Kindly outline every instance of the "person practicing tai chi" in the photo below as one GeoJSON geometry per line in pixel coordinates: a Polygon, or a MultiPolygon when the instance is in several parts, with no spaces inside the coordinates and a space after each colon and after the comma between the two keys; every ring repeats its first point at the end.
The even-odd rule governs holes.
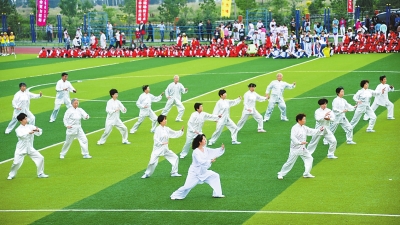
{"type": "Polygon", "coordinates": [[[306,137],[309,136],[313,136],[322,133],[324,130],[324,126],[319,129],[313,129],[305,126],[306,122],[306,114],[297,114],[296,119],[297,123],[292,127],[291,132],[291,139],[289,156],[286,163],[283,166],[280,172],[278,172],[278,179],[282,180],[285,175],[291,170],[294,164],[299,156],[303,159],[304,163],[305,170],[303,174],[303,178],[315,178],[310,172],[312,168],[313,158],[311,154],[307,149],[306,144],[307,144],[306,137]]]}
{"type": "Polygon", "coordinates": [[[157,102],[161,100],[164,93],[163,91],[159,96],[155,97],[154,95],[150,94],[150,89],[149,85],[144,85],[142,88],[143,92],[139,97],[139,98],[136,103],[137,107],[140,109],[138,121],[134,124],[130,131],[131,134],[135,133],[145,118],[145,117],[149,117],[152,122],[152,127],[150,131],[152,132],[156,129],[157,123],[157,117],[153,110],[152,111],[151,106],[152,102],[157,102]]]}
{"type": "Polygon", "coordinates": [[[68,80],[68,74],[66,73],[62,73],[61,76],[61,80],[58,81],[56,85],[56,92],[57,92],[55,100],[55,106],[53,111],[50,117],[50,121],[48,122],[54,122],[56,119],[59,111],[62,104],[66,104],[67,109],[71,107],[71,102],[69,92],[71,92],[76,93],[77,91],[76,90],[68,80]]]}
{"type": "Polygon", "coordinates": [[[29,155],[36,165],[37,169],[37,174],[38,178],[45,178],[50,177],[44,173],[44,157],[34,148],[33,143],[34,139],[34,135],[39,136],[42,134],[42,129],[39,128],[33,125],[28,124],[28,116],[24,113],[20,113],[17,117],[18,121],[20,122],[20,126],[15,130],[18,140],[14,156],[14,160],[9,174],[7,179],[10,180],[16,176],[17,172],[22,165],[26,155],[29,155]]]}
{"type": "MultiPolygon", "coordinates": [[[[346,139],[347,144],[356,144],[353,140],[353,128],[349,122],[345,115],[348,111],[353,111],[356,109],[357,105],[354,106],[350,104],[343,98],[344,94],[344,88],[339,86],[336,90],[337,97],[333,100],[332,105],[332,110],[334,114],[335,118],[335,119],[330,125],[330,129],[332,132],[334,134],[339,124],[342,127],[346,134],[346,139]]],[[[324,142],[325,144],[325,139],[324,142]]]]}
{"type": "Polygon", "coordinates": [[[81,126],[81,119],[85,120],[89,119],[89,115],[81,108],[79,108],[79,102],[77,98],[71,100],[72,106],[65,112],[63,120],[65,127],[67,128],[66,133],[66,140],[62,148],[60,155],[60,159],[64,159],[64,158],[68,151],[74,139],[77,138],[80,145],[82,154],[84,159],[89,159],[93,157],[89,155],[88,146],[88,140],[81,126]]]}
{"type": "Polygon", "coordinates": [[[174,82],[168,85],[168,86],[165,91],[165,95],[167,99],[167,102],[161,114],[162,115],[167,115],[171,109],[173,105],[177,105],[176,106],[178,110],[178,114],[175,120],[175,121],[182,122],[182,117],[184,113],[185,109],[181,101],[181,94],[185,94],[188,92],[188,88],[186,88],[180,83],[179,82],[179,76],[175,74],[174,78],[174,82]]]}
{"type": "Polygon", "coordinates": [[[17,117],[20,113],[23,113],[27,115],[28,119],[30,125],[35,125],[35,117],[30,110],[30,99],[36,99],[41,97],[43,92],[39,92],[39,94],[34,94],[29,92],[25,83],[20,83],[19,86],[20,90],[15,94],[12,101],[12,105],[14,109],[12,119],[7,127],[5,131],[5,134],[10,134],[18,122],[17,117]]]}
{"type": "Polygon", "coordinates": [[[289,84],[286,82],[282,81],[283,75],[284,74],[278,73],[276,77],[277,77],[277,80],[272,81],[267,87],[266,92],[266,96],[269,100],[268,108],[267,109],[264,118],[264,122],[268,121],[276,104],[278,104],[278,108],[280,109],[281,113],[281,120],[284,121],[288,121],[286,114],[286,105],[284,100],[283,95],[285,89],[291,89],[295,88],[297,82],[293,82],[293,84],[289,84]]]}
{"type": "Polygon", "coordinates": [[[118,97],[118,91],[115,89],[111,89],[109,92],[111,98],[107,103],[106,110],[107,114],[105,126],[105,130],[99,141],[96,144],[101,145],[105,143],[112,130],[114,126],[119,130],[122,136],[122,143],[125,144],[131,144],[128,140],[128,129],[123,123],[120,118],[120,112],[124,113],[128,112],[127,111],[123,104],[117,99],[118,97]]]}
{"type": "Polygon", "coordinates": [[[369,124],[367,128],[366,132],[375,132],[375,130],[373,130],[376,120],[376,116],[373,110],[371,109],[370,104],[370,100],[372,96],[376,96],[384,94],[387,88],[383,88],[383,89],[379,91],[375,91],[370,89],[368,89],[369,85],[369,81],[367,80],[363,80],[359,83],[362,88],[353,96],[354,101],[358,102],[357,103],[357,107],[350,123],[352,125],[353,129],[357,124],[364,113],[370,118],[369,120],[369,124]]]}
{"type": "Polygon", "coordinates": [[[166,126],[167,122],[167,117],[163,115],[159,115],[157,120],[160,125],[155,129],[153,140],[154,140],[153,148],[148,166],[144,174],[141,178],[149,178],[153,174],[158,162],[159,156],[163,156],[171,163],[172,167],[171,173],[171,177],[178,177],[183,176],[178,173],[178,169],[179,159],[177,155],[172,151],[168,148],[169,138],[178,138],[182,136],[184,132],[184,126],[179,131],[175,131],[166,126]]]}
{"type": "Polygon", "coordinates": [[[252,83],[251,82],[248,86],[249,90],[244,95],[244,107],[241,118],[237,124],[237,129],[236,133],[241,130],[250,115],[257,121],[258,125],[258,132],[266,132],[263,128],[263,119],[260,113],[257,111],[256,106],[256,101],[263,102],[268,99],[265,97],[261,96],[255,92],[256,84],[252,83]]]}
{"type": "Polygon", "coordinates": [[[212,187],[213,191],[212,197],[217,198],[223,198],[226,196],[222,194],[222,189],[219,174],[209,169],[219,156],[223,155],[225,148],[223,143],[220,148],[213,149],[206,147],[206,138],[204,134],[198,134],[194,139],[192,145],[193,152],[192,157],[192,162],[189,168],[188,175],[185,182],[183,186],[176,190],[170,197],[173,200],[180,200],[184,199],[187,195],[197,184],[201,184],[206,183],[212,187]]]}
{"type": "Polygon", "coordinates": [[[216,129],[211,138],[209,141],[208,145],[213,145],[217,140],[221,134],[224,127],[225,126],[231,131],[232,144],[238,144],[242,143],[237,141],[237,127],[235,123],[231,120],[230,115],[230,108],[240,103],[242,97],[240,96],[234,100],[228,100],[226,99],[227,95],[226,90],[223,89],[219,91],[220,100],[216,103],[213,113],[215,115],[221,115],[221,117],[217,122],[216,129]]]}
{"type": "Polygon", "coordinates": [[[333,112],[329,109],[327,108],[328,100],[324,98],[317,101],[320,106],[315,112],[315,116],[316,124],[315,128],[317,129],[321,129],[321,128],[325,130],[325,132],[313,136],[307,148],[311,155],[313,153],[317,147],[319,141],[322,136],[324,136],[324,140],[329,144],[328,155],[326,156],[330,159],[334,159],[339,158],[334,155],[334,154],[336,150],[337,142],[337,141],[334,135],[329,128],[330,127],[330,123],[335,121],[335,116],[333,112]]]}
{"type": "Polygon", "coordinates": [[[202,103],[195,103],[194,106],[195,112],[192,113],[187,124],[187,126],[186,141],[180,154],[181,159],[185,158],[189,151],[192,144],[193,140],[197,135],[202,134],[202,128],[206,120],[212,121],[216,121],[222,116],[220,115],[215,115],[209,114],[203,111],[203,107],[202,103]]]}
{"type": "MultiPolygon", "coordinates": [[[[388,92],[394,91],[394,87],[392,85],[388,85],[387,83],[387,79],[385,75],[381,76],[380,77],[380,83],[375,90],[376,92],[380,92],[384,89],[385,89],[384,93],[381,95],[375,96],[374,102],[371,106],[372,111],[374,111],[380,106],[386,107],[388,111],[387,114],[387,119],[392,120],[396,119],[393,117],[394,111],[394,104],[389,100],[388,96],[388,92]]],[[[367,114],[364,114],[364,120],[368,120],[369,118],[367,114]]]]}

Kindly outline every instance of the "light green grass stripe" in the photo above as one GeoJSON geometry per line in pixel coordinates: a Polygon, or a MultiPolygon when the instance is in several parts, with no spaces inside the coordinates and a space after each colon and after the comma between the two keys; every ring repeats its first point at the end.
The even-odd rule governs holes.
{"type": "MultiPolygon", "coordinates": [[[[398,128],[400,124],[398,120],[386,120],[387,110],[378,116],[375,127],[376,133],[365,133],[366,125],[353,136],[358,145],[350,145],[342,144],[336,151],[337,160],[325,159],[312,169],[312,174],[317,177],[313,179],[301,178],[261,210],[304,212],[326,212],[380,214],[389,214],[400,215],[400,196],[398,192],[400,185],[400,173],[398,167],[400,157],[398,153],[398,128]]],[[[391,224],[400,223],[400,218],[387,218],[368,216],[357,216],[353,217],[336,215],[284,215],[286,216],[256,214],[245,224],[259,224],[271,220],[278,224],[283,224],[288,221],[298,221],[298,224],[337,224],[344,220],[348,224],[371,224],[375,223],[382,224],[391,224]]],[[[400,108],[400,99],[394,103],[396,108],[400,108]]],[[[398,109],[395,113],[395,117],[400,118],[400,112],[398,109]]],[[[316,151],[328,151],[325,146],[316,151]]],[[[302,159],[298,159],[297,163],[302,163],[302,159]]],[[[285,182],[285,180],[276,180],[276,182],[285,182]]]]}

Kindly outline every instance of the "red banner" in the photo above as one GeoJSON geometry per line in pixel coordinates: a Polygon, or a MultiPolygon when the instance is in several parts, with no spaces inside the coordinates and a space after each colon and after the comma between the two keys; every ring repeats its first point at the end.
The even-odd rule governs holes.
{"type": "Polygon", "coordinates": [[[38,0],[36,1],[37,9],[36,18],[37,26],[46,26],[48,11],[48,0],[38,0]]]}
{"type": "Polygon", "coordinates": [[[143,23],[147,23],[148,19],[148,12],[149,4],[149,0],[137,0],[136,3],[136,23],[138,24],[142,21],[143,23]]]}
{"type": "Polygon", "coordinates": [[[353,4],[354,4],[353,0],[347,0],[347,12],[350,13],[354,13],[354,9],[353,4]]]}

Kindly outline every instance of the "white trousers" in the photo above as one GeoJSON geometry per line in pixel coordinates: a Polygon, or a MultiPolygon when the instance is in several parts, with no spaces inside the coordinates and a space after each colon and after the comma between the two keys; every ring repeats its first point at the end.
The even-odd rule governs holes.
{"type": "MultiPolygon", "coordinates": [[[[184,185],[174,192],[172,193],[171,198],[180,199],[184,199],[191,190],[192,189],[198,184],[199,184],[203,183],[196,176],[189,173],[184,185]]],[[[212,187],[213,191],[213,195],[211,196],[222,196],[222,189],[220,181],[220,177],[218,173],[211,171],[213,174],[203,181],[208,184],[212,187]]]]}
{"type": "Polygon", "coordinates": [[[312,54],[312,50],[311,46],[312,46],[311,42],[307,43],[308,42],[304,42],[304,47],[305,53],[309,56],[313,55],[312,54]]]}
{"type": "Polygon", "coordinates": [[[335,137],[331,131],[326,129],[327,133],[323,135],[314,135],[311,140],[307,147],[307,148],[311,155],[315,151],[321,137],[324,137],[324,141],[325,139],[329,145],[328,152],[328,156],[334,156],[335,151],[337,146],[337,141],[335,137]]]}
{"type": "MultiPolygon", "coordinates": [[[[387,118],[392,118],[394,113],[394,104],[392,102],[388,101],[385,105],[384,107],[386,107],[388,111],[387,114],[387,118]]],[[[374,101],[372,105],[371,104],[371,108],[375,113],[376,109],[380,106],[374,101]]],[[[364,120],[368,120],[369,118],[367,114],[364,114],[364,120]]]]}
{"type": "Polygon", "coordinates": [[[237,127],[235,123],[229,118],[228,121],[224,121],[220,120],[217,122],[216,129],[211,138],[209,141],[210,142],[215,143],[221,134],[224,127],[225,126],[228,128],[231,133],[231,136],[232,142],[237,141],[237,127]]]}
{"type": "Polygon", "coordinates": [[[333,36],[334,40],[334,43],[335,47],[338,46],[338,34],[334,34],[333,36]]]}
{"type": "Polygon", "coordinates": [[[281,171],[277,173],[279,174],[277,175],[284,176],[291,170],[294,165],[294,164],[299,156],[301,157],[304,163],[305,170],[303,174],[304,175],[309,175],[312,168],[313,158],[308,150],[304,148],[304,149],[295,150],[291,149],[289,155],[287,162],[283,165],[281,171]]]}
{"type": "Polygon", "coordinates": [[[237,126],[237,132],[242,129],[247,120],[249,116],[253,116],[253,118],[257,121],[258,125],[258,130],[262,130],[263,128],[263,119],[260,113],[256,110],[254,110],[251,114],[245,113],[248,111],[243,111],[242,114],[241,119],[238,121],[237,126]]]}
{"type": "Polygon", "coordinates": [[[275,104],[278,104],[278,108],[280,109],[281,115],[281,119],[287,119],[286,114],[286,105],[284,101],[283,100],[273,101],[270,100],[264,117],[265,120],[269,120],[273,110],[274,110],[275,104]]]}
{"type": "Polygon", "coordinates": [[[346,117],[344,117],[338,121],[336,121],[333,123],[331,123],[330,128],[331,132],[334,134],[338,126],[341,125],[346,134],[346,139],[349,143],[349,141],[353,141],[353,128],[346,117]]]}
{"type": "Polygon", "coordinates": [[[25,112],[17,110],[14,110],[13,116],[12,119],[7,127],[5,131],[5,133],[10,133],[14,128],[17,124],[18,123],[17,116],[22,112],[26,114],[28,119],[28,123],[31,125],[35,125],[35,116],[29,111],[25,112]]]}
{"type": "Polygon", "coordinates": [[[340,28],[340,32],[342,36],[345,35],[346,31],[345,33],[345,27],[343,26],[341,27],[340,28]]]}
{"type": "Polygon", "coordinates": [[[84,155],[89,155],[88,146],[88,140],[85,134],[82,129],[83,128],[80,128],[77,134],[67,134],[66,136],[66,140],[64,144],[60,153],[60,155],[65,156],[67,153],[74,139],[77,138],[81,148],[81,154],[84,155]]]}
{"type": "Polygon", "coordinates": [[[353,117],[351,121],[350,122],[354,130],[355,125],[356,126],[360,119],[363,113],[364,113],[370,118],[368,128],[367,126],[367,130],[369,129],[373,129],[376,121],[376,116],[374,112],[369,105],[365,108],[361,108],[357,107],[357,109],[356,109],[353,117]]]}
{"type": "MultiPolygon", "coordinates": [[[[171,163],[172,167],[171,174],[179,172],[178,171],[179,159],[178,157],[173,151],[169,150],[164,152],[164,157],[171,163]]],[[[153,154],[152,152],[151,157],[148,166],[145,172],[145,173],[147,176],[151,176],[154,172],[154,171],[158,164],[158,160],[160,156],[159,154],[153,154]]]]}
{"type": "Polygon", "coordinates": [[[176,120],[181,120],[185,110],[185,108],[182,103],[182,102],[178,100],[174,100],[173,98],[169,98],[161,114],[167,116],[167,115],[171,109],[173,105],[176,105],[178,112],[178,116],[177,114],[176,120]]]}
{"type": "Polygon", "coordinates": [[[156,128],[157,124],[157,117],[153,110],[149,110],[151,111],[147,114],[139,115],[138,121],[134,124],[130,131],[132,134],[132,132],[136,132],[141,124],[147,116],[152,121],[152,125],[151,132],[154,132],[156,128]]]}
{"type": "MultiPolygon", "coordinates": [[[[59,112],[60,108],[62,104],[59,104],[56,103],[53,111],[50,117],[50,121],[55,121],[59,112]]],[[[67,109],[71,107],[72,105],[71,106],[71,102],[68,98],[68,100],[64,100],[64,103],[63,104],[65,104],[67,108],[67,109]]]]}
{"type": "Polygon", "coordinates": [[[105,129],[105,130],[99,141],[100,144],[104,144],[111,133],[112,130],[114,126],[119,130],[122,136],[122,142],[127,142],[128,140],[128,131],[126,126],[120,120],[116,122],[106,122],[105,129]]]}
{"type": "Polygon", "coordinates": [[[14,160],[10,171],[9,176],[14,177],[16,176],[18,170],[22,165],[24,160],[24,156],[29,155],[36,165],[37,169],[37,175],[39,175],[43,173],[44,169],[44,158],[39,152],[35,150],[31,150],[28,154],[19,154],[15,153],[14,158],[14,160]]]}
{"type": "Polygon", "coordinates": [[[186,156],[190,150],[190,149],[192,146],[193,139],[199,134],[193,133],[188,131],[186,137],[186,141],[184,145],[180,154],[181,157],[186,157],[186,156]]]}

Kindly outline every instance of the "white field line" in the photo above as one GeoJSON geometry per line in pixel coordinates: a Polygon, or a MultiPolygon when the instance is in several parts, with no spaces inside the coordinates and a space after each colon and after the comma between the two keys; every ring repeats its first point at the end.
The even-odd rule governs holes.
{"type": "Polygon", "coordinates": [[[286,211],[273,211],[259,210],[261,211],[253,210],[174,210],[152,209],[27,209],[25,210],[0,210],[0,213],[12,213],[35,212],[94,212],[164,212],[195,213],[239,213],[262,214],[296,214],[319,215],[329,215],[352,216],[360,216],[381,217],[400,217],[400,214],[382,214],[360,213],[334,212],[308,212],[286,211]]]}
{"type": "MultiPolygon", "coordinates": [[[[192,100],[206,95],[214,92],[221,89],[236,85],[240,83],[243,83],[248,81],[254,79],[270,74],[279,72],[280,71],[300,65],[308,63],[319,59],[317,58],[309,61],[307,61],[284,68],[266,73],[255,76],[239,82],[233,83],[223,87],[207,92],[187,100],[183,101],[184,102],[188,102],[192,100]]],[[[64,141],[62,142],[56,143],[46,147],[42,148],[36,151],[42,151],[50,148],[64,143],[64,141]]],[[[104,129],[103,127],[102,129],[96,130],[86,134],[86,136],[105,130],[104,129]]],[[[125,123],[138,119],[138,117],[134,117],[134,118],[124,121],[123,123],[125,123]]],[[[11,158],[0,162],[0,164],[3,164],[9,161],[13,160],[13,158],[11,158]]],[[[158,112],[162,110],[163,109],[160,109],[153,112],[158,112]]]]}

